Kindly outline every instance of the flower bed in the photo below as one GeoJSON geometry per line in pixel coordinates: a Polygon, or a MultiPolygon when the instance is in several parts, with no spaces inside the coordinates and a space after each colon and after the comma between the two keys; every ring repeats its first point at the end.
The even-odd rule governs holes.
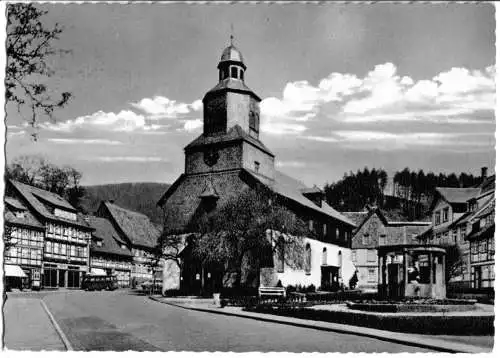
{"type": "Polygon", "coordinates": [[[348,311],[337,311],[317,309],[302,307],[285,307],[265,305],[263,306],[258,306],[252,309],[248,308],[246,309],[258,312],[283,316],[287,316],[304,319],[338,323],[374,328],[383,330],[412,333],[431,334],[468,335],[490,335],[494,334],[494,314],[486,315],[454,315],[446,313],[437,315],[430,313],[418,315],[398,314],[391,314],[348,311]]]}
{"type": "Polygon", "coordinates": [[[369,311],[374,312],[455,312],[471,311],[476,309],[475,300],[442,299],[414,298],[407,298],[399,301],[385,300],[386,301],[374,300],[360,300],[352,302],[347,302],[348,308],[355,310],[369,311]]]}

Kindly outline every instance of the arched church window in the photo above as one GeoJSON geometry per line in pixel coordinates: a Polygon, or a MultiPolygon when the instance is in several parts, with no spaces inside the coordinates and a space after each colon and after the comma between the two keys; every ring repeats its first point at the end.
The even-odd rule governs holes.
{"type": "Polygon", "coordinates": [[[238,76],[238,68],[236,67],[231,67],[231,76],[232,78],[236,78],[237,80],[238,76]]]}
{"type": "Polygon", "coordinates": [[[325,247],[323,248],[322,259],[322,265],[327,265],[327,248],[325,247]]]}
{"type": "Polygon", "coordinates": [[[307,243],[305,249],[305,271],[306,275],[310,275],[311,273],[312,258],[311,247],[309,243],[307,243]]]}

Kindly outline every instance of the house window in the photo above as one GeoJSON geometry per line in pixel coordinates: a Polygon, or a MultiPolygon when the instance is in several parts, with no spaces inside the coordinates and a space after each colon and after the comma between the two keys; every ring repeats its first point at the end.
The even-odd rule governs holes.
{"type": "Polygon", "coordinates": [[[379,244],[382,245],[386,245],[387,243],[387,239],[385,234],[381,234],[380,237],[379,244]]]}
{"type": "Polygon", "coordinates": [[[357,253],[354,249],[351,253],[351,257],[354,264],[355,263],[357,262],[357,253]]]}
{"type": "Polygon", "coordinates": [[[102,247],[102,241],[97,241],[96,243],[98,247],[102,247]]]}
{"type": "Polygon", "coordinates": [[[323,248],[322,257],[322,265],[327,265],[327,248],[325,247],[323,248]]]}
{"type": "Polygon", "coordinates": [[[453,229],[452,236],[453,238],[453,242],[456,243],[458,242],[458,229],[453,229]]]}
{"type": "Polygon", "coordinates": [[[305,271],[306,275],[310,275],[311,273],[312,255],[311,251],[311,247],[309,243],[307,243],[305,249],[305,271]]]}
{"type": "Polygon", "coordinates": [[[362,240],[362,244],[364,245],[368,245],[369,234],[367,233],[366,232],[363,236],[362,240]]]}
{"type": "Polygon", "coordinates": [[[372,283],[375,282],[376,282],[376,270],[374,269],[368,269],[368,282],[372,283]]]}
{"type": "Polygon", "coordinates": [[[240,79],[243,80],[244,80],[244,73],[243,69],[240,69],[240,79]]]}
{"type": "Polygon", "coordinates": [[[374,262],[376,261],[377,251],[378,250],[368,250],[367,255],[367,261],[370,262],[374,262]]]}
{"type": "Polygon", "coordinates": [[[441,221],[440,220],[440,212],[438,211],[436,212],[435,213],[435,225],[440,225],[441,221]]]}
{"type": "Polygon", "coordinates": [[[254,164],[254,170],[257,174],[259,171],[260,167],[260,163],[257,161],[255,161],[254,164]]]}
{"type": "Polygon", "coordinates": [[[443,211],[443,223],[449,222],[448,221],[449,208],[444,208],[443,211]]]}
{"type": "Polygon", "coordinates": [[[326,236],[327,234],[327,224],[323,224],[323,235],[326,236]]]}
{"type": "Polygon", "coordinates": [[[309,220],[309,230],[312,231],[313,231],[314,227],[314,222],[313,220],[309,220]]]}

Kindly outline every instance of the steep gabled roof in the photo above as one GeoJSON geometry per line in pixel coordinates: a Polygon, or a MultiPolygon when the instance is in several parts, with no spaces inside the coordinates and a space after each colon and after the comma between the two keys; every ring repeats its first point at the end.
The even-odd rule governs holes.
{"type": "Polygon", "coordinates": [[[133,256],[130,250],[127,247],[123,248],[121,246],[126,244],[120,237],[119,233],[115,229],[112,224],[108,219],[94,216],[89,216],[90,226],[96,230],[93,234],[94,237],[102,241],[102,247],[97,246],[92,240],[91,251],[98,252],[106,254],[111,254],[129,257],[133,256]]]}
{"type": "Polygon", "coordinates": [[[453,188],[437,187],[436,190],[439,195],[446,201],[451,204],[464,204],[470,199],[480,194],[481,190],[480,188],[453,188]]]}
{"type": "Polygon", "coordinates": [[[188,151],[193,148],[206,145],[222,143],[234,141],[243,140],[253,145],[262,150],[268,154],[274,157],[274,154],[258,139],[253,137],[242,129],[240,125],[236,124],[227,131],[227,133],[215,136],[207,136],[202,134],[195,139],[184,148],[185,151],[188,151]]]}
{"type": "Polygon", "coordinates": [[[5,204],[15,210],[26,211],[27,209],[28,208],[17,199],[12,197],[7,197],[7,195],[4,199],[5,204]]]}
{"type": "Polygon", "coordinates": [[[253,177],[276,193],[301,205],[307,208],[343,222],[355,228],[356,224],[331,207],[324,201],[322,201],[321,208],[303,194],[303,190],[309,188],[303,183],[279,171],[275,171],[275,176],[274,180],[270,179],[249,171],[244,170],[253,177]]]}
{"type": "Polygon", "coordinates": [[[369,214],[369,211],[365,211],[361,212],[342,212],[340,213],[349,219],[350,219],[358,228],[361,224],[369,214]]]}
{"type": "Polygon", "coordinates": [[[495,223],[491,224],[477,230],[471,232],[466,238],[468,240],[474,240],[486,238],[490,237],[493,238],[495,233],[495,223]]]}
{"type": "Polygon", "coordinates": [[[104,202],[100,204],[105,206],[111,216],[111,218],[131,243],[135,245],[151,248],[155,247],[157,243],[157,240],[161,233],[158,229],[156,225],[152,223],[150,219],[146,215],[126,209],[109,202],[104,202]]]}
{"type": "Polygon", "coordinates": [[[74,213],[78,211],[62,197],[54,193],[28,185],[12,180],[8,181],[21,197],[27,202],[29,207],[38,215],[46,219],[90,229],[88,225],[81,217],[77,216],[77,220],[75,221],[54,215],[50,208],[55,207],[74,213]]]}
{"type": "Polygon", "coordinates": [[[5,201],[4,219],[5,223],[9,224],[14,225],[24,226],[40,230],[45,230],[45,226],[37,220],[35,216],[18,200],[14,198],[10,197],[5,197],[4,201],[5,201]],[[13,211],[19,211],[23,213],[23,217],[18,217],[13,211]]]}

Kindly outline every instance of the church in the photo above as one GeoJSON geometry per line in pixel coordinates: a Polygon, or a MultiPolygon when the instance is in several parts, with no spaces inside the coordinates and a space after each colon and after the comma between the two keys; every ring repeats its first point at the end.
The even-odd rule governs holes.
{"type": "MultiPolygon", "coordinates": [[[[223,50],[218,66],[219,83],[203,96],[203,133],[185,147],[185,170],[159,200],[158,204],[164,211],[166,228],[172,232],[186,233],[187,225],[197,212],[220,205],[247,189],[254,190],[263,186],[278,195],[291,211],[308,223],[310,229],[316,233],[315,238],[304,238],[304,268],[299,270],[277,263],[272,269],[271,282],[262,282],[262,278],[253,285],[275,285],[279,280],[284,285],[313,285],[317,287],[333,287],[342,282],[347,285],[355,270],[351,257],[351,234],[356,225],[325,202],[323,192],[317,187],[308,187],[301,182],[275,169],[275,155],[260,139],[260,97],[245,84],[245,75],[247,68],[242,54],[234,45],[231,37],[231,44],[223,50]]],[[[183,265],[182,271],[173,263],[164,265],[164,289],[180,289],[189,293],[207,292],[216,278],[214,274],[196,265],[183,265]]]]}

